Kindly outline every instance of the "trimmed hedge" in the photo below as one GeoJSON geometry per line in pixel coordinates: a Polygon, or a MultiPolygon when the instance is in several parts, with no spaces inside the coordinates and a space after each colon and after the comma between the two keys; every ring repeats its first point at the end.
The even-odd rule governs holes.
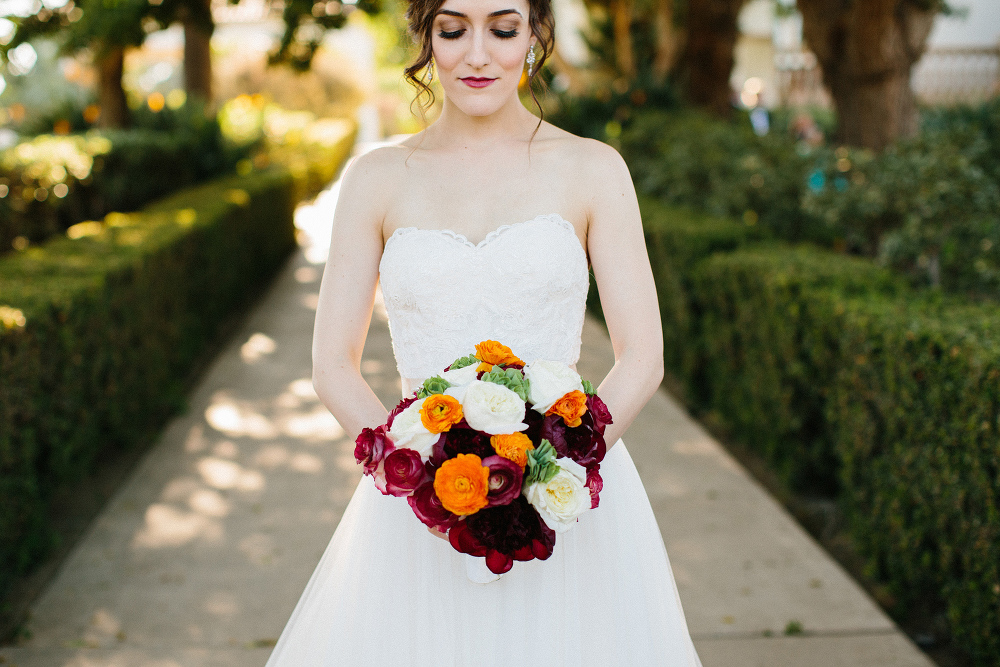
{"type": "MultiPolygon", "coordinates": [[[[224,329],[223,325],[257,296],[296,245],[293,212],[297,199],[308,187],[287,168],[279,167],[225,178],[182,191],[134,213],[110,213],[103,222],[80,223],[42,245],[0,259],[0,581],[1,596],[13,580],[44,556],[57,540],[47,520],[47,503],[55,489],[65,488],[91,470],[98,458],[151,439],[169,416],[182,407],[192,368],[224,329]]],[[[328,162],[315,170],[335,170],[346,157],[354,140],[353,128],[346,127],[343,136],[315,158],[328,162]]]]}
{"type": "Polygon", "coordinates": [[[904,291],[900,279],[864,259],[839,255],[812,247],[775,244],[747,248],[707,258],[693,272],[689,297],[700,314],[700,340],[696,343],[702,350],[702,376],[688,380],[701,382],[705,406],[719,412],[736,437],[765,457],[787,485],[797,491],[829,495],[836,492],[838,467],[824,414],[826,397],[840,361],[838,338],[843,327],[844,297],[852,294],[897,293],[904,291]]]}
{"type": "Polygon", "coordinates": [[[692,269],[703,258],[716,252],[727,252],[764,237],[761,228],[740,223],[728,218],[716,217],[680,208],[667,207],[654,200],[642,198],[640,202],[645,238],[650,257],[660,305],[663,326],[665,366],[679,377],[689,377],[693,379],[688,388],[697,396],[700,388],[697,378],[703,365],[697,342],[700,336],[700,315],[689,297],[692,269]]]}
{"type": "Polygon", "coordinates": [[[996,305],[968,303],[909,290],[898,277],[867,260],[806,246],[750,242],[736,221],[697,225],[689,212],[642,201],[647,241],[660,295],[667,351],[667,366],[682,380],[696,408],[714,410],[739,439],[762,453],[792,489],[838,496],[852,535],[873,577],[889,584],[901,615],[921,602],[946,611],[954,640],[981,665],[992,665],[1000,651],[1000,465],[1000,309],[996,305]]]}
{"type": "Polygon", "coordinates": [[[888,583],[901,611],[931,599],[945,608],[955,642],[969,650],[980,665],[993,665],[1000,654],[1000,392],[1000,308],[931,300],[903,301],[871,298],[849,302],[846,312],[840,352],[842,360],[826,409],[841,466],[842,499],[854,539],[869,559],[870,574],[888,583]]]}
{"type": "Polygon", "coordinates": [[[133,214],[112,214],[96,235],[73,239],[63,236],[0,261],[0,298],[22,323],[0,329],[0,497],[0,585],[6,586],[12,576],[24,571],[53,544],[45,517],[47,494],[88,472],[99,455],[146,439],[181,405],[191,364],[214,337],[221,323],[257,295],[294,246],[292,177],[277,169],[243,179],[229,178],[173,197],[151,210],[133,214]]]}

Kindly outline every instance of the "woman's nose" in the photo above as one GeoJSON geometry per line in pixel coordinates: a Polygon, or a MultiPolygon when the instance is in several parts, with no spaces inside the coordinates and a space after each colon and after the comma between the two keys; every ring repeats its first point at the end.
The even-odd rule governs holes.
{"type": "Polygon", "coordinates": [[[476,69],[480,69],[486,66],[490,63],[490,57],[487,51],[485,41],[485,35],[482,33],[478,33],[473,36],[469,49],[466,54],[465,61],[467,65],[476,69]]]}

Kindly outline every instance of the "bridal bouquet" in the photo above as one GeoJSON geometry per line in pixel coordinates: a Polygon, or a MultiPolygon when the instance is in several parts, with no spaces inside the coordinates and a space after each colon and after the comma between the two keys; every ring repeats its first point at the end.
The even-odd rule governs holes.
{"type": "Polygon", "coordinates": [[[597,507],[603,484],[599,471],[606,449],[603,433],[613,419],[592,385],[563,363],[538,359],[527,365],[501,343],[487,340],[476,345],[476,353],[457,359],[439,375],[426,380],[413,396],[403,399],[390,413],[386,424],[375,429],[365,428],[356,440],[355,457],[383,494],[405,497],[417,518],[429,527],[446,533],[452,546],[460,552],[485,559],[486,565],[495,575],[509,571],[515,560],[547,559],[554,549],[556,534],[569,530],[584,511],[597,507]]]}

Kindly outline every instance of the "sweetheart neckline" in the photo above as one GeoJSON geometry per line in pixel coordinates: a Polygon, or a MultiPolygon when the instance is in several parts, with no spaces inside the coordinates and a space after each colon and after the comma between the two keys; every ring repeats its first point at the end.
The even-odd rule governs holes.
{"type": "Polygon", "coordinates": [[[435,229],[412,227],[403,227],[395,229],[383,246],[387,248],[390,242],[402,233],[417,232],[425,232],[442,234],[451,238],[467,247],[477,250],[482,248],[508,230],[517,227],[541,221],[552,221],[560,223],[568,229],[576,240],[579,247],[586,253],[576,233],[575,226],[556,212],[549,214],[541,214],[531,219],[502,225],[491,231],[478,243],[473,243],[464,235],[448,228],[435,229]]]}

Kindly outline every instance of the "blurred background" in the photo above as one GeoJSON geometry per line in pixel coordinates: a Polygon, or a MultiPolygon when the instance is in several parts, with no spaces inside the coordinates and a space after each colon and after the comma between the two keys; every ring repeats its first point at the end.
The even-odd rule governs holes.
{"type": "MultiPolygon", "coordinates": [[[[993,0],[555,0],[557,51],[539,75],[543,118],[574,133],[610,143],[626,157],[636,185],[661,302],[669,389],[734,452],[941,665],[1000,665],[1000,77],[1000,4],[993,0]]],[[[239,317],[270,282],[297,242],[292,211],[332,182],[354,146],[419,131],[437,113],[415,114],[402,70],[414,53],[399,0],[0,0],[0,508],[0,593],[7,636],[16,631],[25,607],[24,583],[67,542],[74,490],[116,460],[130,460],[183,405],[185,393],[239,317]]],[[[594,290],[589,308],[601,314],[594,290]]]]}

